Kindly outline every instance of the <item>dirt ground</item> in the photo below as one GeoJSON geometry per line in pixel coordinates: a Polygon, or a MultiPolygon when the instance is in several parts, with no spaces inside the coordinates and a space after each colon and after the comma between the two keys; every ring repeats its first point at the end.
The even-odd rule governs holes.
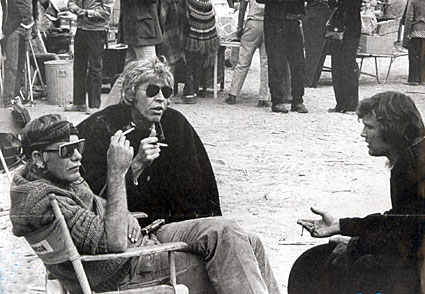
{"type": "MultiPolygon", "coordinates": [[[[225,90],[219,93],[218,100],[214,99],[212,94],[193,105],[172,105],[186,116],[198,132],[208,151],[216,175],[224,215],[240,224],[246,230],[261,236],[282,293],[287,293],[287,281],[291,265],[302,252],[318,244],[327,242],[327,239],[313,239],[308,234],[300,235],[301,229],[296,223],[297,218],[314,217],[309,210],[311,206],[325,209],[339,216],[363,216],[370,213],[384,211],[389,207],[389,173],[385,158],[373,158],[369,156],[363,139],[359,136],[362,126],[355,115],[327,113],[327,109],[335,105],[330,73],[323,73],[318,88],[306,88],[305,103],[311,113],[305,114],[292,113],[286,114],[276,114],[267,109],[256,107],[259,84],[259,64],[256,56],[241,95],[236,105],[227,105],[224,101],[230,86],[232,71],[226,70],[225,90]]],[[[10,205],[8,180],[3,173],[0,178],[0,293],[44,293],[44,268],[22,238],[17,238],[12,235],[8,212],[10,205]]],[[[406,56],[395,60],[388,82],[379,85],[373,77],[362,75],[360,82],[360,99],[382,91],[395,90],[410,94],[417,103],[421,112],[425,113],[425,87],[405,85],[408,64],[406,56]]],[[[62,112],[59,107],[39,101],[35,107],[29,109],[33,118],[46,113],[62,112]]],[[[362,71],[374,73],[374,59],[366,59],[362,71]]],[[[67,118],[76,123],[84,119],[85,115],[77,113],[67,113],[67,118]]],[[[383,73],[390,59],[380,59],[380,69],[383,73]]]]}

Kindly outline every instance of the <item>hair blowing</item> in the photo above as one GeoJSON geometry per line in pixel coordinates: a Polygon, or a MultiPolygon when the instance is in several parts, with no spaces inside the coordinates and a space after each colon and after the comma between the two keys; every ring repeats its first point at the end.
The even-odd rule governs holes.
{"type": "Polygon", "coordinates": [[[412,99],[408,96],[402,93],[393,91],[380,93],[361,101],[357,111],[358,116],[360,119],[367,114],[373,114],[382,125],[381,136],[384,141],[393,145],[399,148],[403,148],[413,145],[417,139],[424,137],[425,133],[424,124],[421,115],[412,99]]]}
{"type": "Polygon", "coordinates": [[[144,59],[132,62],[128,64],[124,71],[124,80],[121,92],[121,97],[120,102],[129,105],[133,104],[136,94],[137,87],[141,84],[145,83],[149,83],[154,84],[163,83],[167,86],[172,87],[174,82],[173,75],[170,70],[167,64],[165,57],[161,56],[146,60],[144,59]]]}

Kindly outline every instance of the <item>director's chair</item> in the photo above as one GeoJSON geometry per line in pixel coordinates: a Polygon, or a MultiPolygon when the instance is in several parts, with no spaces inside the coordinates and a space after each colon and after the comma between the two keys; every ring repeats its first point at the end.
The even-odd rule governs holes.
{"type": "MultiPolygon", "coordinates": [[[[183,242],[166,243],[158,245],[149,245],[140,247],[130,248],[122,253],[114,253],[91,255],[80,255],[73,241],[63,215],[56,200],[54,195],[49,195],[50,201],[56,218],[54,222],[44,228],[25,237],[32,248],[45,265],[57,264],[69,261],[71,261],[82,290],[83,294],[94,294],[89,284],[84,268],[83,263],[96,261],[109,260],[120,258],[128,258],[138,256],[167,252],[170,272],[169,283],[165,284],[149,286],[136,289],[121,290],[105,292],[97,292],[95,293],[108,294],[118,293],[127,294],[189,294],[187,286],[176,283],[175,256],[175,251],[185,251],[187,248],[187,244],[183,242]]],[[[136,217],[145,217],[148,215],[139,213],[136,217]]]]}

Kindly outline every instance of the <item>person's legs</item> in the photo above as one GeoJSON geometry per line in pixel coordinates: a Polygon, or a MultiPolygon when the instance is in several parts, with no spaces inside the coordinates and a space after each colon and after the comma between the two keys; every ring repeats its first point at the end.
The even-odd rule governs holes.
{"type": "Polygon", "coordinates": [[[285,27],[284,34],[284,52],[290,68],[292,98],[293,96],[292,107],[303,103],[304,89],[305,61],[303,43],[303,39],[299,20],[286,20],[284,23],[285,27]]]}
{"type": "Polygon", "coordinates": [[[88,45],[88,75],[87,84],[89,108],[99,108],[101,100],[102,76],[102,60],[104,49],[106,33],[105,31],[93,31],[91,32],[86,32],[89,37],[87,41],[88,45]]]}
{"type": "Polygon", "coordinates": [[[264,28],[265,46],[267,54],[268,60],[268,83],[270,91],[271,97],[271,101],[273,105],[281,104],[283,101],[283,87],[282,82],[283,78],[284,68],[286,65],[282,56],[282,48],[284,48],[284,42],[281,21],[273,20],[268,21],[266,18],[264,21],[264,28]]]}
{"type": "MultiPolygon", "coordinates": [[[[260,83],[259,96],[259,100],[265,101],[269,101],[270,99],[268,83],[268,64],[267,55],[265,47],[264,36],[263,29],[261,34],[262,38],[259,49],[260,61],[260,83]]],[[[285,89],[285,84],[283,88],[285,89]]]]}
{"type": "Polygon", "coordinates": [[[77,29],[74,39],[74,68],[73,75],[74,79],[73,88],[73,105],[77,106],[86,105],[87,80],[87,70],[88,60],[89,42],[89,38],[86,34],[86,32],[80,29],[77,29]]]}
{"type": "Polygon", "coordinates": [[[425,82],[425,38],[420,38],[419,43],[420,43],[419,50],[419,64],[418,68],[419,74],[419,78],[418,82],[422,84],[424,84],[425,82]]]}
{"type": "MultiPolygon", "coordinates": [[[[202,257],[205,263],[205,267],[210,281],[216,290],[218,294],[224,293],[243,294],[279,293],[278,287],[269,264],[262,245],[259,239],[253,236],[247,234],[238,226],[228,219],[221,217],[211,217],[168,224],[160,228],[156,233],[160,242],[182,241],[187,243],[189,247],[189,252],[202,257]]],[[[188,273],[186,280],[178,276],[178,282],[188,285],[190,293],[193,293],[191,288],[196,288],[197,283],[193,273],[188,273]]]]}
{"type": "MultiPolygon", "coordinates": [[[[229,94],[236,96],[239,95],[249,70],[252,60],[253,55],[255,51],[261,43],[263,38],[263,23],[259,21],[248,20],[246,24],[245,30],[241,38],[240,45],[239,56],[239,60],[236,66],[233,74],[231,86],[229,94]]],[[[261,71],[263,74],[264,68],[264,60],[262,60],[261,64],[262,66],[261,71]]],[[[267,75],[267,55],[265,69],[267,75]]],[[[263,83],[263,80],[260,82],[263,83]]]]}
{"type": "Polygon", "coordinates": [[[196,65],[197,59],[196,53],[188,51],[185,52],[186,58],[186,62],[184,66],[184,82],[183,95],[186,96],[190,96],[194,95],[195,91],[194,86],[194,73],[196,65]]]}
{"type": "Polygon", "coordinates": [[[3,95],[1,103],[3,107],[10,105],[10,100],[15,97],[15,84],[21,82],[17,80],[18,63],[19,55],[19,44],[21,38],[17,31],[15,31],[10,35],[5,37],[2,41],[3,49],[6,59],[4,65],[4,88],[3,95]]]}
{"type": "Polygon", "coordinates": [[[359,44],[359,38],[351,38],[343,40],[343,62],[344,72],[343,76],[344,82],[343,88],[342,90],[344,94],[341,98],[344,102],[343,103],[345,111],[355,111],[357,108],[359,100],[358,88],[359,86],[359,68],[356,59],[357,52],[359,44]]]}
{"type": "Polygon", "coordinates": [[[344,69],[343,44],[341,40],[332,40],[330,47],[331,59],[332,81],[336,102],[336,106],[333,110],[337,112],[343,111],[345,107],[343,98],[344,92],[344,74],[345,76],[344,69]]]}
{"type": "Polygon", "coordinates": [[[408,81],[410,83],[418,83],[419,81],[419,70],[418,72],[419,64],[419,39],[417,38],[413,38],[409,40],[408,49],[409,68],[408,81]]]}

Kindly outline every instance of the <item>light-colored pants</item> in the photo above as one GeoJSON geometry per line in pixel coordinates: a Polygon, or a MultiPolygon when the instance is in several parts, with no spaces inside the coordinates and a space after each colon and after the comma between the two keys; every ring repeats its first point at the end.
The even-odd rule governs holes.
{"type": "MultiPolygon", "coordinates": [[[[150,59],[156,56],[155,45],[151,45],[149,46],[128,46],[125,61],[124,70],[128,63],[134,61],[144,59],[150,59]]],[[[114,84],[110,92],[104,101],[102,101],[100,108],[102,109],[110,105],[116,104],[120,102],[122,85],[124,80],[123,73],[117,79],[114,84]]]]}
{"type": "Polygon", "coordinates": [[[266,55],[264,39],[263,21],[249,20],[247,22],[240,42],[239,59],[234,71],[230,92],[231,95],[238,96],[241,90],[252,62],[253,56],[258,47],[260,56],[260,79],[259,100],[269,100],[268,75],[267,55],[266,55]]]}
{"type": "MultiPolygon", "coordinates": [[[[231,220],[221,217],[211,217],[172,223],[162,227],[155,232],[159,241],[163,243],[177,241],[182,241],[188,244],[190,253],[176,253],[176,261],[177,283],[187,285],[190,294],[280,294],[279,290],[263,246],[259,238],[254,235],[245,232],[231,220]]],[[[169,274],[166,254],[153,256],[152,265],[152,270],[138,273],[124,283],[122,289],[129,288],[142,284],[147,284],[164,279],[169,274]]]]}

